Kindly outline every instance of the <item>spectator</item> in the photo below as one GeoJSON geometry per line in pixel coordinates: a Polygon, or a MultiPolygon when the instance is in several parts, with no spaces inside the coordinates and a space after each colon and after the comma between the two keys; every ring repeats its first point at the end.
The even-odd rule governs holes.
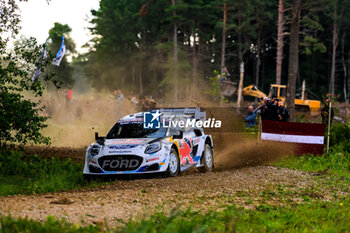
{"type": "Polygon", "coordinates": [[[222,66],[221,69],[221,75],[225,77],[226,78],[231,76],[229,72],[228,71],[227,67],[222,66]]]}
{"type": "Polygon", "coordinates": [[[117,113],[118,112],[122,109],[122,108],[124,97],[124,95],[123,95],[121,90],[117,89],[119,90],[114,90],[114,92],[113,93],[116,100],[117,113]]]}
{"type": "Polygon", "coordinates": [[[71,102],[72,98],[72,90],[70,89],[68,89],[66,93],[66,103],[69,104],[71,102]]]}
{"type": "Polygon", "coordinates": [[[267,120],[268,116],[268,109],[269,99],[268,97],[264,97],[263,100],[263,104],[258,107],[258,109],[259,113],[260,111],[261,117],[263,120],[267,120]]]}
{"type": "Polygon", "coordinates": [[[248,109],[248,113],[245,119],[245,121],[247,125],[247,127],[253,127],[256,123],[256,112],[255,114],[253,106],[249,106],[248,109]]]}
{"type": "Polygon", "coordinates": [[[283,104],[282,100],[279,100],[278,105],[278,119],[279,121],[283,121],[287,122],[289,118],[289,113],[287,109],[283,106],[283,104]]]}
{"type": "Polygon", "coordinates": [[[272,101],[269,102],[268,107],[267,119],[270,120],[274,121],[278,121],[278,103],[279,99],[275,98],[273,98],[272,101]]]}
{"type": "MultiPolygon", "coordinates": [[[[324,106],[321,111],[322,123],[324,124],[328,124],[329,110],[329,101],[327,97],[324,101],[324,106]]],[[[332,119],[334,115],[334,113],[332,109],[331,110],[331,125],[332,123],[332,119]]]]}
{"type": "Polygon", "coordinates": [[[139,103],[139,102],[135,96],[134,95],[131,99],[131,102],[136,105],[140,104],[139,103]]]}

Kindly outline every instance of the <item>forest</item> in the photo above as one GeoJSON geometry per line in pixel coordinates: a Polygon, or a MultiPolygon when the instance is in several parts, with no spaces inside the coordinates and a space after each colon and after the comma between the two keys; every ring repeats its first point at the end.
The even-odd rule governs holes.
{"type": "Polygon", "coordinates": [[[350,16],[349,12],[350,0],[323,0],[319,1],[299,0],[260,1],[256,0],[239,1],[207,0],[168,1],[142,0],[101,0],[99,9],[92,9],[91,31],[95,38],[85,45],[90,51],[76,58],[75,62],[83,67],[94,88],[99,89],[106,88],[110,90],[116,89],[173,100],[183,97],[204,93],[209,86],[209,78],[213,76],[215,70],[220,71],[223,67],[227,67],[230,80],[238,83],[240,76],[240,64],[244,64],[244,86],[253,84],[266,93],[272,83],[288,85],[288,91],[291,95],[300,93],[302,83],[305,79],[309,98],[321,100],[327,93],[333,94],[340,102],[349,101],[350,42],[349,37],[350,16]]]}

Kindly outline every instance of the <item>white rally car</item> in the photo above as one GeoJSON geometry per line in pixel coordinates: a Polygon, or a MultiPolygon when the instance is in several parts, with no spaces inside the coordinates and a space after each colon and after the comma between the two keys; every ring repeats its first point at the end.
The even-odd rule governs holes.
{"type": "MultiPolygon", "coordinates": [[[[205,134],[203,129],[197,126],[184,128],[166,126],[161,123],[159,128],[145,128],[144,121],[145,112],[125,116],[115,124],[105,137],[100,137],[95,133],[96,142],[91,144],[87,149],[84,169],[83,173],[85,178],[100,176],[124,174],[134,174],[155,173],[162,172],[171,177],[175,176],[193,166],[197,167],[198,171],[211,171],[213,168],[213,141],[211,136],[205,134]]],[[[181,108],[176,109],[158,109],[163,118],[169,117],[164,122],[170,120],[169,116],[173,117],[181,114],[189,119],[201,120],[205,120],[205,112],[201,112],[199,108],[181,108]]]]}

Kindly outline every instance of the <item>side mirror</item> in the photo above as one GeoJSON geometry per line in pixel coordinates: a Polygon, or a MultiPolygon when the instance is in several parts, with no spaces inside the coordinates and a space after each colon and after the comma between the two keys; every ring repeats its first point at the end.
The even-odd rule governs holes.
{"type": "Polygon", "coordinates": [[[105,140],[105,137],[102,137],[98,135],[98,132],[95,132],[95,140],[98,144],[103,145],[105,140]]]}
{"type": "Polygon", "coordinates": [[[182,139],[183,137],[183,131],[181,131],[183,130],[179,131],[179,134],[173,135],[173,139],[182,139]]]}

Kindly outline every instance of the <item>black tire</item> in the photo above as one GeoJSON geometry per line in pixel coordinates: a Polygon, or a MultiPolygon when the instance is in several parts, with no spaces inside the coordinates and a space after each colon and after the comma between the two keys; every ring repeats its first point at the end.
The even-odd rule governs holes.
{"type": "Polygon", "coordinates": [[[180,161],[179,156],[177,152],[174,148],[171,148],[171,151],[169,157],[169,163],[168,168],[166,174],[169,177],[174,177],[178,175],[180,170],[180,161]]]}
{"type": "Polygon", "coordinates": [[[208,172],[212,171],[213,167],[214,167],[213,160],[213,151],[210,145],[206,143],[204,147],[204,150],[203,155],[201,159],[201,163],[205,166],[199,167],[197,168],[199,172],[208,172]]]}

